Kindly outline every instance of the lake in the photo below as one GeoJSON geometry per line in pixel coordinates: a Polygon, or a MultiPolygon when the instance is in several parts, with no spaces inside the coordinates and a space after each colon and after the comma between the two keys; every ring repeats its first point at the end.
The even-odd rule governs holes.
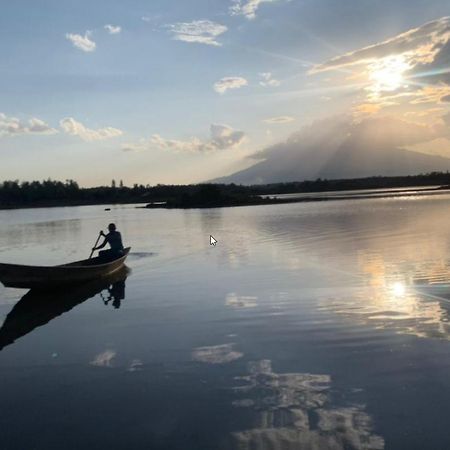
{"type": "Polygon", "coordinates": [[[0,211],[0,262],[53,265],[88,257],[99,231],[114,221],[132,251],[126,263],[131,270],[127,277],[89,290],[68,289],[48,298],[44,309],[35,308],[24,290],[0,288],[0,321],[5,321],[0,336],[0,395],[3,410],[0,416],[0,449],[5,450],[101,449],[266,450],[323,449],[450,449],[450,326],[448,321],[450,304],[450,194],[435,196],[400,197],[201,210],[148,210],[127,206],[96,206],[0,211]],[[209,245],[210,234],[219,241],[215,247],[209,245]]]}

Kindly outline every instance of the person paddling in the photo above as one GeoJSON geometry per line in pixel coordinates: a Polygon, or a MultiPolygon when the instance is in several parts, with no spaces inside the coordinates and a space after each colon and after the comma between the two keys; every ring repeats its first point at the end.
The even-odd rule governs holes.
{"type": "Polygon", "coordinates": [[[116,230],[116,226],[113,222],[107,226],[109,231],[106,236],[102,230],[99,234],[105,238],[102,244],[98,246],[93,248],[92,251],[100,250],[106,246],[106,244],[109,244],[111,250],[101,251],[99,253],[100,257],[105,256],[111,256],[115,257],[123,255],[124,246],[123,246],[121,234],[120,232],[116,230]]]}

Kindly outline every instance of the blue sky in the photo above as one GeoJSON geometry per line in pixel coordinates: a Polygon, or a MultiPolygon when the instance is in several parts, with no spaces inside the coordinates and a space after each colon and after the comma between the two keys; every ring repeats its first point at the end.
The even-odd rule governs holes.
{"type": "MultiPolygon", "coordinates": [[[[125,184],[185,183],[202,181],[230,173],[254,163],[247,156],[285,139],[304,126],[328,116],[359,113],[380,114],[380,110],[398,115],[428,114],[427,124],[435,126],[448,110],[446,79],[433,83],[431,88],[441,90],[433,105],[419,106],[392,101],[392,91],[407,89],[394,83],[398,73],[413,70],[426,59],[409,60],[411,49],[390,69],[386,80],[386,61],[378,56],[382,69],[374,69],[375,59],[352,61],[350,70],[359,72],[348,75],[348,65],[330,63],[333,59],[386,40],[449,15],[448,1],[438,0],[289,0],[238,0],[89,1],[68,2],[44,0],[37,2],[18,1],[3,4],[0,22],[2,64],[0,68],[0,179],[74,178],[84,185],[108,184],[112,178],[124,180],[125,184]],[[367,94],[375,77],[378,84],[377,98],[367,94]]],[[[439,29],[439,43],[445,45],[448,39],[446,21],[439,29]]],[[[440,142],[441,153],[446,151],[446,142],[440,142]]]]}

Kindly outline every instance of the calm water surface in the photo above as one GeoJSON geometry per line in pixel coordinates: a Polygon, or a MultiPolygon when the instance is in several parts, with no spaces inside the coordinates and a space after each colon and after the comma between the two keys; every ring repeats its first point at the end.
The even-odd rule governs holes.
{"type": "Polygon", "coordinates": [[[327,449],[450,449],[450,328],[447,317],[450,306],[450,195],[357,200],[240,208],[177,211],[136,209],[130,206],[113,207],[108,213],[103,206],[0,211],[0,262],[56,264],[87,257],[100,229],[115,220],[132,252],[127,263],[132,272],[102,285],[84,286],[38,299],[22,290],[0,288],[0,320],[5,321],[0,332],[0,450],[106,449],[261,450],[327,449]],[[216,247],[209,247],[210,233],[219,241],[216,247]]]}

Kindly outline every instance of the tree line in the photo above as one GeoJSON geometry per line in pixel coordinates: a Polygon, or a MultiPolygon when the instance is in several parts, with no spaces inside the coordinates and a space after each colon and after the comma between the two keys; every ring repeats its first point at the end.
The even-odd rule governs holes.
{"type": "Polygon", "coordinates": [[[31,181],[7,180],[0,183],[0,208],[79,205],[90,204],[143,203],[166,202],[180,206],[205,202],[212,205],[239,203],[260,196],[290,193],[334,191],[346,190],[422,186],[435,185],[450,185],[450,174],[446,172],[434,172],[412,176],[386,177],[380,176],[356,179],[331,180],[323,179],[295,182],[277,183],[249,186],[230,184],[166,185],[159,184],[154,186],[149,185],[135,184],[130,187],[124,185],[123,180],[117,183],[114,179],[109,186],[103,186],[88,188],[80,187],[75,180],[58,181],[49,179],[42,181],[31,181]]]}

